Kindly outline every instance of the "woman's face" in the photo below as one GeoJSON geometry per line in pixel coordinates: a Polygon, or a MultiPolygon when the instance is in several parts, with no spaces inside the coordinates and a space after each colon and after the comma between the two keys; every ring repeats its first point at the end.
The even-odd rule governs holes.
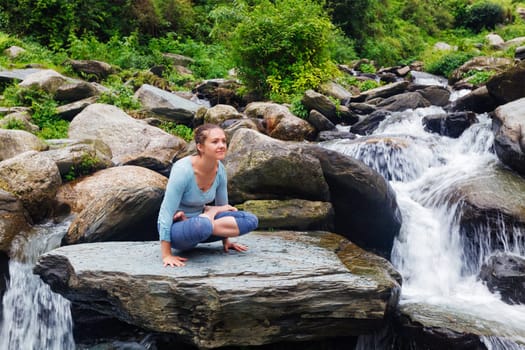
{"type": "Polygon", "coordinates": [[[225,158],[227,149],[226,137],[224,131],[219,128],[215,128],[209,130],[205,139],[204,144],[198,144],[197,146],[202,156],[210,157],[214,158],[218,160],[222,160],[225,158]]]}

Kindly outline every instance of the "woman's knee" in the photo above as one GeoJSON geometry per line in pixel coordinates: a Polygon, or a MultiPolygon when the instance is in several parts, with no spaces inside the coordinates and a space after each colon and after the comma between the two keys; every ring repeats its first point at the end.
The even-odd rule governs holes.
{"type": "Polygon", "coordinates": [[[236,217],[236,220],[239,228],[240,234],[241,235],[245,234],[254,230],[258,227],[258,217],[253,214],[249,212],[242,212],[243,214],[242,216],[236,217]]]}

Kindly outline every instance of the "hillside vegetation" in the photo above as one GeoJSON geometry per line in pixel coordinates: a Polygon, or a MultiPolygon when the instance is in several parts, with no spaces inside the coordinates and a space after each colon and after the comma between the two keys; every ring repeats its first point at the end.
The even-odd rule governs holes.
{"type": "MultiPolygon", "coordinates": [[[[5,69],[19,68],[31,64],[38,64],[72,76],[76,74],[64,63],[71,59],[87,59],[104,61],[118,68],[116,73],[99,82],[112,90],[104,102],[115,104],[128,111],[139,108],[132,97],[135,88],[158,78],[147,72],[153,66],[164,65],[162,84],[166,90],[188,90],[204,79],[227,77],[232,68],[244,85],[245,93],[279,102],[292,102],[307,89],[316,89],[323,81],[342,79],[337,65],[359,62],[358,69],[372,73],[378,68],[422,61],[426,71],[446,76],[467,60],[478,55],[512,56],[514,47],[504,51],[481,51],[486,33],[495,32],[506,40],[525,35],[525,21],[517,15],[516,9],[525,5],[509,0],[475,1],[461,0],[357,0],[353,1],[277,0],[124,0],[111,1],[25,0],[15,2],[0,0],[0,51],[15,45],[27,50],[17,58],[0,57],[0,65],[5,69]],[[191,57],[190,73],[180,73],[163,53],[173,53],[191,57]],[[448,51],[435,51],[432,46],[439,41],[446,42],[456,49],[448,51]]],[[[1,88],[4,105],[22,104],[31,106],[45,114],[54,108],[45,96],[32,96],[4,84],[1,88]]],[[[347,78],[342,84],[361,84],[347,78]]],[[[96,81],[96,77],[83,76],[84,79],[96,81]]]]}

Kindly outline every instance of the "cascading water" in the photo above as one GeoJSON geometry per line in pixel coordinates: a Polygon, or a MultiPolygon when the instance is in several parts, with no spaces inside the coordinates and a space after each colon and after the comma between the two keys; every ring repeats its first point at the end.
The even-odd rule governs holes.
{"type": "MultiPolygon", "coordinates": [[[[487,115],[478,115],[479,122],[471,126],[457,140],[424,131],[422,116],[446,112],[441,107],[432,107],[394,113],[382,122],[372,135],[364,137],[360,140],[336,140],[324,142],[322,146],[351,156],[362,161],[377,171],[389,181],[395,191],[403,222],[399,235],[395,240],[392,255],[392,262],[404,278],[400,304],[406,308],[423,305],[430,310],[440,310],[440,314],[460,315],[472,321],[470,326],[484,334],[480,339],[488,349],[525,349],[525,305],[509,305],[501,301],[499,295],[491,293],[477,277],[483,263],[492,252],[492,245],[481,238],[472,244],[476,245],[476,256],[469,256],[460,232],[461,197],[454,191],[458,186],[481,173],[498,165],[499,161],[493,151],[493,135],[490,129],[490,120],[487,115]]],[[[500,220],[502,236],[515,238],[507,242],[502,238],[501,246],[509,253],[525,256],[525,243],[519,227],[507,225],[500,220]]],[[[362,349],[381,349],[376,345],[370,345],[370,340],[362,349]]],[[[478,235],[487,239],[491,235],[478,235]]],[[[484,230],[482,224],[477,230],[484,230]]]]}
{"type": "Polygon", "coordinates": [[[73,325],[69,302],[61,296],[52,292],[48,285],[31,272],[38,256],[60,245],[60,242],[70,224],[67,220],[58,225],[52,223],[36,226],[28,239],[22,238],[14,244],[16,252],[12,255],[17,257],[9,261],[9,270],[10,278],[3,300],[3,319],[0,325],[0,349],[5,350],[25,349],[32,350],[62,350],[75,349],[72,329],[73,325]]]}

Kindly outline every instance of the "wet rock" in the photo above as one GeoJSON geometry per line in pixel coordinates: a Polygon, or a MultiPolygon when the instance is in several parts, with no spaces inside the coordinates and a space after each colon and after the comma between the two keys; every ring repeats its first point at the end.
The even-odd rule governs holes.
{"type": "Polygon", "coordinates": [[[316,141],[320,142],[333,140],[338,139],[355,139],[356,135],[352,133],[347,131],[333,130],[326,130],[328,131],[323,131],[319,132],[318,137],[317,135],[316,141]]]}
{"type": "Polygon", "coordinates": [[[486,282],[488,288],[493,292],[499,292],[503,300],[510,304],[525,304],[525,258],[516,255],[506,254],[500,252],[490,257],[486,263],[482,267],[480,273],[480,279],[486,282]]]}
{"type": "Polygon", "coordinates": [[[497,106],[497,102],[489,92],[486,86],[481,86],[483,87],[478,88],[459,98],[451,104],[449,109],[452,111],[472,111],[476,113],[481,113],[490,112],[494,110],[497,106]]]}
{"type": "Polygon", "coordinates": [[[315,127],[317,131],[323,131],[332,130],[336,127],[335,126],[332,122],[321,113],[314,109],[310,111],[308,116],[307,121],[315,127]]]}
{"type": "Polygon", "coordinates": [[[395,331],[395,336],[389,344],[397,349],[421,349],[438,350],[442,349],[461,350],[486,350],[487,347],[481,338],[501,338],[501,349],[510,349],[512,345],[518,346],[523,329],[502,321],[483,319],[477,314],[476,310],[470,311],[420,303],[403,303],[394,317],[393,327],[395,331]]]}
{"type": "Polygon", "coordinates": [[[409,81],[402,81],[389,84],[363,92],[357,96],[352,96],[349,102],[363,102],[379,98],[386,98],[405,92],[409,85],[409,81]]]}
{"type": "Polygon", "coordinates": [[[508,103],[497,108],[493,114],[492,125],[495,138],[494,142],[497,155],[504,163],[519,173],[525,176],[525,133],[522,131],[525,130],[525,120],[522,115],[525,115],[525,97],[521,99],[508,103]]]}
{"type": "Polygon", "coordinates": [[[379,124],[389,116],[391,112],[384,110],[376,110],[376,111],[365,117],[356,123],[351,126],[350,131],[353,133],[360,135],[368,135],[372,134],[379,124]]]}
{"type": "Polygon", "coordinates": [[[426,107],[430,107],[430,102],[423,97],[420,93],[416,92],[406,92],[389,97],[383,100],[379,103],[377,105],[378,108],[393,112],[399,111],[400,112],[409,109],[413,109],[426,107]]]}
{"type": "Polygon", "coordinates": [[[1,295],[2,271],[2,253],[6,254],[10,251],[11,245],[15,237],[23,231],[29,231],[31,220],[21,201],[12,194],[4,190],[0,189],[0,293],[1,295]]]}
{"type": "Polygon", "coordinates": [[[401,215],[397,204],[395,192],[381,175],[360,161],[335,151],[316,146],[296,145],[295,147],[303,153],[314,156],[319,159],[323,173],[330,190],[330,199],[335,211],[335,232],[344,236],[361,247],[387,258],[390,256],[394,239],[398,234],[401,226],[401,215]]]}
{"type": "Polygon", "coordinates": [[[422,120],[425,130],[427,131],[454,138],[457,138],[469,127],[478,121],[475,114],[471,112],[455,112],[455,113],[425,116],[422,120]]]}
{"type": "Polygon", "coordinates": [[[359,335],[371,332],[382,327],[387,316],[398,303],[400,276],[386,260],[362,250],[340,236],[325,232],[308,233],[281,231],[252,233],[238,239],[251,248],[248,252],[224,254],[220,243],[203,244],[184,255],[190,259],[184,268],[166,268],[162,266],[158,242],[111,242],[66,246],[51,251],[40,257],[34,271],[56,291],[75,303],[102,314],[113,316],[125,322],[155,331],[176,334],[184,341],[202,348],[267,344],[285,341],[313,341],[330,337],[359,335]]]}
{"type": "Polygon", "coordinates": [[[471,59],[458,68],[454,70],[449,79],[449,84],[452,85],[456,82],[460,80],[470,71],[490,71],[499,73],[505,71],[513,65],[513,60],[509,58],[501,57],[497,57],[479,56],[471,59]]]}
{"type": "Polygon", "coordinates": [[[492,77],[487,81],[486,86],[490,95],[496,100],[498,104],[503,104],[525,97],[525,84],[522,83],[525,81],[525,61],[521,61],[519,63],[504,72],[503,72],[492,77]]]}

